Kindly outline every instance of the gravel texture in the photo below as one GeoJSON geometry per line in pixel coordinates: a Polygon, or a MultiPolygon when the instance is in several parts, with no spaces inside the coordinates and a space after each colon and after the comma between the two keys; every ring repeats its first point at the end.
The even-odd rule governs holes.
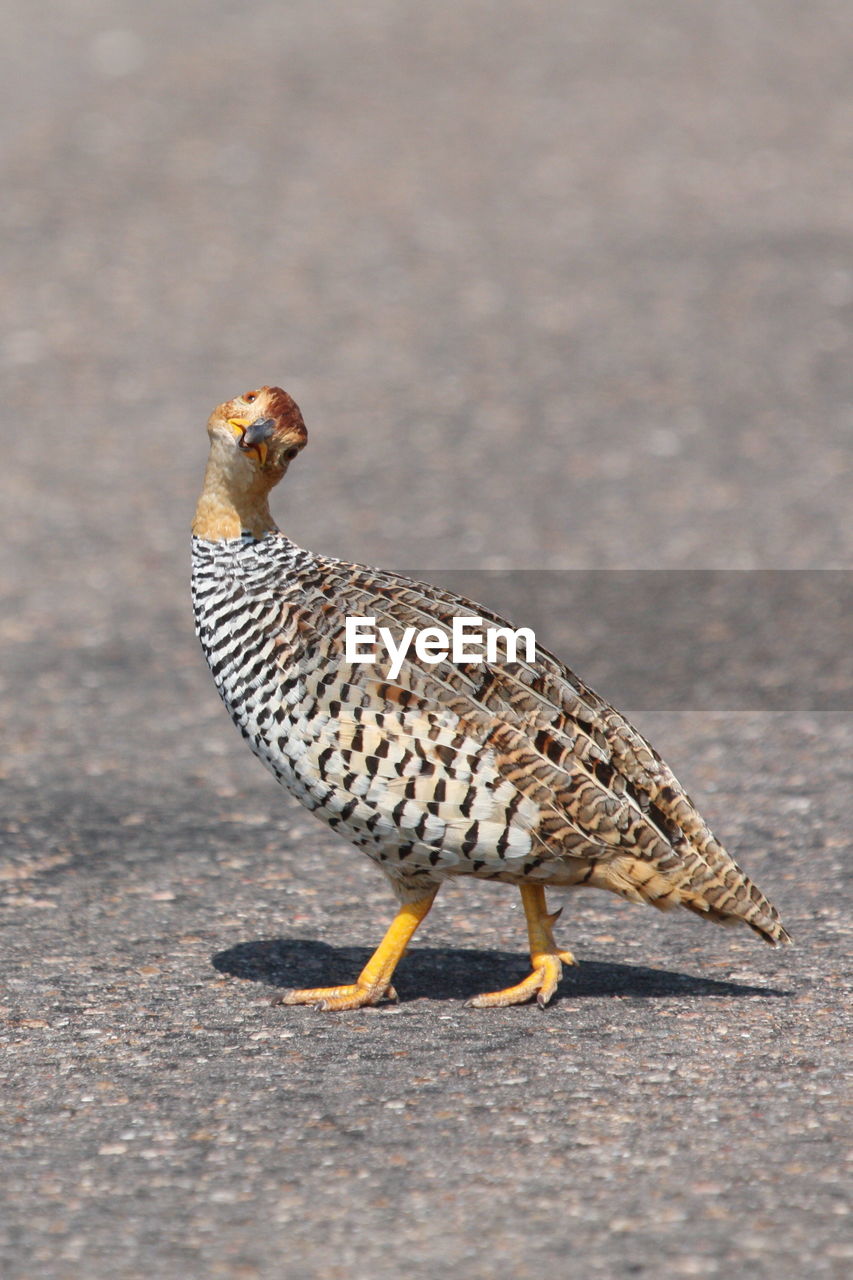
{"type": "MultiPolygon", "coordinates": [[[[7,0],[0,53],[5,309],[1,346],[8,408],[2,470],[2,876],[0,1272],[10,1280],[518,1278],[533,1277],[840,1277],[849,1273],[853,1246],[844,1218],[844,861],[849,857],[851,728],[837,669],[813,701],[801,684],[789,710],[749,702],[749,670],[734,667],[728,702],[643,699],[637,716],[733,851],[780,908],[797,946],[774,952],[751,937],[587,894],[568,899],[558,935],[581,959],[551,1007],[472,1012],[461,1001],[526,972],[518,895],[497,886],[448,885],[399,970],[400,1005],[338,1016],[270,1005],[282,986],[351,978],[391,917],[392,899],[374,870],[274,786],[228,724],[191,633],[187,532],[205,455],[204,420],[214,404],[259,382],[281,382],[301,403],[312,439],[276,503],[283,526],[303,544],[365,562],[420,569],[802,569],[810,579],[850,566],[851,312],[851,34],[846,0],[539,4],[390,0],[260,3],[78,0],[49,10],[7,0]]],[[[570,574],[547,640],[574,663],[580,633],[607,647],[607,630],[571,608],[570,574]]],[[[771,689],[791,688],[790,650],[775,648],[770,627],[765,656],[771,689]]],[[[678,616],[678,634],[715,638],[691,596],[678,616]]],[[[821,655],[837,615],[815,611],[821,655]]]]}

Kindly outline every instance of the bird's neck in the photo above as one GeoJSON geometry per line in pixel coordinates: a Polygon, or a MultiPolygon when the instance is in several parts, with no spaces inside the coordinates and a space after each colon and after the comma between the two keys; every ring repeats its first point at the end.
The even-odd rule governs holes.
{"type": "Polygon", "coordinates": [[[212,454],[207,465],[202,492],[197,504],[192,530],[195,535],[206,540],[217,541],[239,537],[246,530],[257,538],[278,530],[269,510],[269,482],[263,476],[255,476],[248,479],[227,474],[212,454]]]}

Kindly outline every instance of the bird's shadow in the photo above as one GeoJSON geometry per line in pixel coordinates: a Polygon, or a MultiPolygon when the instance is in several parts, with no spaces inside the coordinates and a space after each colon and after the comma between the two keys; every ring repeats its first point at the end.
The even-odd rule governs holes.
{"type": "MultiPolygon", "coordinates": [[[[293,938],[246,941],[212,956],[212,965],[222,973],[279,988],[328,986],[353,982],[372,952],[365,948],[332,945],[312,939],[293,938]]],[[[468,998],[480,992],[513,985],[526,975],[525,957],[517,952],[452,948],[418,947],[402,960],[393,979],[403,1001],[424,998],[454,1000],[468,998]]],[[[587,961],[564,971],[559,993],[565,997],[630,997],[634,998],[695,997],[786,997],[792,992],[767,986],[756,986],[633,965],[587,961]]]]}

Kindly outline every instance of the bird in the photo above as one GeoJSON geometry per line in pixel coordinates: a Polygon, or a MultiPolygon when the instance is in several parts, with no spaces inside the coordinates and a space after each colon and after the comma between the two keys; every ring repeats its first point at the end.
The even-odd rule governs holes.
{"type": "Polygon", "coordinates": [[[479,1009],[550,1002],[573,955],[557,944],[544,890],[591,886],[664,910],[680,906],[718,924],[744,924],[772,945],[791,941],[776,909],[719,843],[668,765],[633,726],[559,659],[538,645],[522,654],[465,649],[466,658],[455,660],[448,646],[455,619],[473,619],[498,630],[506,621],[474,601],[403,575],[313,553],[288,539],[270,514],[269,496],[308,441],[304,419],[292,396],[277,386],[262,386],[217,406],[208,420],[209,454],[192,528],[192,597],[197,634],[221,699],[253,752],[298,800],[370,858],[389,881],[399,909],[380,944],[352,984],[289,989],[278,1002],[337,1012],[397,999],[391,977],[444,880],[465,876],[510,884],[520,891],[528,933],[531,972],[515,985],[477,995],[466,1004],[479,1009]],[[400,651],[404,636],[431,629],[433,648],[407,648],[395,672],[347,645],[348,618],[371,620],[400,651]]]}

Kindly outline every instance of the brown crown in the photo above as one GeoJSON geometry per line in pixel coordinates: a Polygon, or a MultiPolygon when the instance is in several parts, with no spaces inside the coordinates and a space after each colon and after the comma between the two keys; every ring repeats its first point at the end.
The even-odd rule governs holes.
{"type": "Polygon", "coordinates": [[[307,441],[307,431],[300,409],[291,396],[281,388],[264,386],[256,391],[257,399],[253,404],[258,410],[258,415],[273,418],[276,423],[276,435],[280,441],[290,447],[303,447],[307,441]]]}

